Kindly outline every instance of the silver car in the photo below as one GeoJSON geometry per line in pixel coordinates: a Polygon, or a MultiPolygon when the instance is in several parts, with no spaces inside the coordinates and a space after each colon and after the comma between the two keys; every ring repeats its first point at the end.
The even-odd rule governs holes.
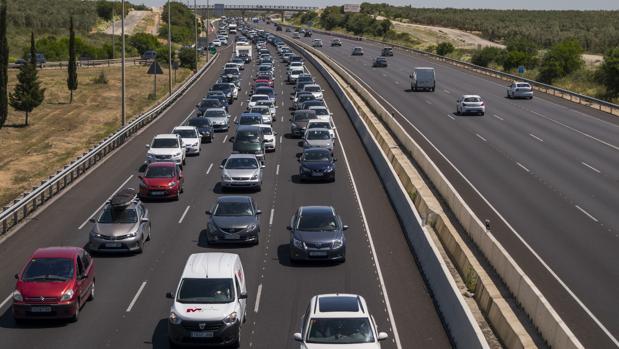
{"type": "Polygon", "coordinates": [[[223,161],[220,166],[222,170],[221,177],[221,185],[222,189],[229,188],[250,188],[258,190],[261,190],[263,172],[262,170],[265,166],[262,162],[258,160],[254,154],[231,154],[228,158],[223,161]]]}
{"type": "Polygon", "coordinates": [[[479,95],[462,95],[457,101],[457,115],[468,114],[474,114],[485,115],[485,104],[482,99],[479,95]]]}
{"type": "Polygon", "coordinates": [[[333,152],[334,146],[334,138],[332,137],[331,130],[322,128],[315,128],[311,129],[307,129],[305,132],[303,139],[304,139],[303,146],[305,148],[325,148],[333,152]]]}
{"type": "Polygon", "coordinates": [[[207,118],[210,121],[214,131],[227,131],[229,127],[229,115],[224,108],[209,108],[204,112],[203,117],[207,118]]]}
{"type": "Polygon", "coordinates": [[[107,202],[102,210],[95,218],[89,220],[94,224],[89,235],[89,242],[88,247],[91,252],[135,252],[142,253],[145,241],[150,240],[151,226],[148,210],[136,196],[136,192],[132,189],[125,189],[114,196],[107,202]]]}
{"type": "Polygon", "coordinates": [[[511,85],[507,87],[507,98],[520,98],[533,99],[533,89],[529,83],[523,82],[514,81],[511,85]]]}

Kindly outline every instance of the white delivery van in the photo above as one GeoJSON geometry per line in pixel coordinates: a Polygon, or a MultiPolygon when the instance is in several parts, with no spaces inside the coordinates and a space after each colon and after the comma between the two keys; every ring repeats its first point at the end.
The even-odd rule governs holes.
{"type": "Polygon", "coordinates": [[[244,59],[246,63],[247,63],[251,62],[252,58],[252,45],[248,43],[238,42],[235,46],[235,56],[244,59]]]}
{"type": "Polygon", "coordinates": [[[435,69],[431,67],[416,67],[413,72],[410,76],[411,80],[411,91],[425,90],[434,91],[436,86],[435,75],[435,69]]]}
{"type": "Polygon", "coordinates": [[[178,344],[205,344],[238,346],[240,338],[241,324],[245,321],[247,296],[245,276],[239,255],[230,253],[199,253],[190,255],[187,261],[175,293],[168,293],[167,297],[174,300],[170,310],[168,322],[168,332],[171,343],[178,344]]]}

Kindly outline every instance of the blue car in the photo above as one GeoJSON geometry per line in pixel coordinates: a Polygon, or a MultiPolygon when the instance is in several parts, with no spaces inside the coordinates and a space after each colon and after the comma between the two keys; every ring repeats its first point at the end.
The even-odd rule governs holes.
{"type": "Polygon", "coordinates": [[[334,163],[337,161],[332,155],[331,150],[324,148],[305,148],[298,160],[300,164],[299,173],[299,178],[302,180],[312,180],[331,181],[335,181],[336,164],[334,163]]]}

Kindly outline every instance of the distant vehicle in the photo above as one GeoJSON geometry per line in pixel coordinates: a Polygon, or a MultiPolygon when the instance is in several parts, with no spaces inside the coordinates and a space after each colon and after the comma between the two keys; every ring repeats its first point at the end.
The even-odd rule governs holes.
{"type": "Polygon", "coordinates": [[[434,68],[430,67],[416,67],[413,72],[410,76],[411,80],[411,91],[428,90],[434,92],[436,87],[435,72],[434,68]]]}
{"type": "Polygon", "coordinates": [[[311,37],[312,35],[312,30],[310,29],[306,30],[305,29],[304,36],[305,37],[311,37]]]}
{"type": "Polygon", "coordinates": [[[242,243],[259,244],[260,222],[259,216],[261,212],[257,207],[253,198],[248,196],[224,196],[218,198],[216,203],[210,211],[206,211],[206,214],[210,216],[207,226],[207,241],[209,244],[220,243],[242,243]]]}
{"type": "Polygon", "coordinates": [[[254,93],[247,102],[248,102],[248,108],[250,108],[254,107],[257,103],[259,101],[270,101],[271,99],[269,95],[263,94],[258,94],[254,93]]]}
{"type": "Polygon", "coordinates": [[[314,97],[316,99],[323,99],[323,90],[320,85],[316,84],[305,84],[302,91],[311,93],[314,97]]]}
{"type": "Polygon", "coordinates": [[[290,120],[290,128],[291,134],[295,137],[299,137],[303,136],[306,130],[307,124],[309,120],[317,118],[315,112],[310,110],[296,110],[293,114],[290,120]]]}
{"type": "Polygon", "coordinates": [[[148,50],[143,53],[141,57],[142,60],[152,60],[156,59],[157,54],[156,51],[150,50],[148,50]]]}
{"type": "Polygon", "coordinates": [[[262,127],[262,131],[264,142],[265,151],[270,152],[272,152],[276,150],[276,138],[277,132],[274,132],[270,124],[262,124],[258,126],[262,127]]]}
{"type": "Polygon", "coordinates": [[[236,123],[239,125],[261,125],[263,122],[263,118],[261,114],[257,112],[252,111],[252,110],[257,107],[253,107],[247,112],[241,113],[236,123]]]}
{"type": "Polygon", "coordinates": [[[479,95],[462,95],[457,101],[457,115],[468,114],[474,114],[485,115],[485,105],[483,101],[479,95]]]}
{"type": "MultiPolygon", "coordinates": [[[[336,160],[328,149],[320,148],[306,148],[303,152],[298,160],[300,164],[299,171],[299,178],[302,180],[320,180],[335,181],[335,171],[336,167],[335,164],[336,160]]],[[[310,120],[310,125],[314,120],[310,120]]]]}
{"type": "Polygon", "coordinates": [[[384,332],[379,332],[373,316],[369,312],[367,303],[362,296],[351,294],[336,293],[313,296],[301,321],[302,325],[301,331],[293,335],[295,340],[302,343],[302,347],[307,349],[326,348],[356,348],[381,349],[380,342],[388,338],[388,334],[384,332]]]}
{"type": "Polygon", "coordinates": [[[209,143],[213,141],[213,135],[214,131],[209,119],[204,117],[193,117],[187,121],[187,126],[192,126],[197,128],[201,136],[202,142],[209,142],[209,143]]]}
{"type": "Polygon", "coordinates": [[[335,128],[336,128],[331,119],[331,117],[327,119],[318,118],[318,119],[309,120],[307,125],[307,129],[310,129],[321,128],[330,130],[330,135],[331,133],[332,138],[335,138],[335,128]]]}
{"type": "MultiPolygon", "coordinates": [[[[45,56],[41,53],[36,53],[35,55],[36,65],[43,67],[44,64],[47,63],[45,56]]],[[[30,57],[25,58],[17,59],[14,63],[21,66],[22,65],[27,64],[25,63],[30,62],[30,57]]]]}
{"type": "Polygon", "coordinates": [[[326,121],[328,121],[332,123],[332,114],[326,106],[320,105],[316,105],[318,106],[309,106],[308,109],[314,111],[317,117],[317,120],[326,121]]]}
{"type": "Polygon", "coordinates": [[[525,82],[513,81],[507,88],[507,98],[520,98],[533,99],[533,90],[530,84],[525,82]]]}
{"type": "Polygon", "coordinates": [[[182,141],[179,135],[175,134],[159,134],[154,137],[152,143],[145,146],[149,149],[147,153],[147,163],[165,161],[172,161],[180,165],[185,163],[185,147],[182,145],[182,141]]]}
{"type": "Polygon", "coordinates": [[[228,253],[197,253],[189,256],[175,292],[167,292],[166,297],[174,300],[167,321],[167,332],[172,345],[192,344],[214,344],[238,347],[240,340],[241,326],[245,322],[247,301],[247,289],[246,280],[239,255],[228,253]]]}
{"type": "Polygon", "coordinates": [[[220,47],[222,46],[222,42],[218,39],[216,39],[212,41],[211,44],[216,47],[220,47]]]}
{"type": "Polygon", "coordinates": [[[224,108],[208,108],[202,116],[209,119],[214,131],[227,131],[229,127],[229,115],[224,108]]]}
{"type": "MultiPolygon", "coordinates": [[[[88,248],[91,252],[142,252],[146,241],[150,240],[151,227],[149,211],[137,197],[135,190],[131,189],[124,189],[112,197],[104,206],[101,212],[89,221],[94,224],[90,232],[88,248]]],[[[173,170],[179,166],[170,162],[153,163],[149,166],[150,172],[149,177],[160,177],[159,173],[167,173],[168,169],[173,170]]],[[[168,176],[165,180],[166,190],[157,189],[163,193],[158,197],[163,197],[168,190],[167,186],[172,179],[168,176]]],[[[148,188],[142,185],[144,181],[140,185],[140,196],[148,195],[148,188]]]]}
{"type": "Polygon", "coordinates": [[[256,156],[252,154],[231,154],[227,159],[223,160],[220,166],[222,170],[220,182],[222,189],[231,188],[245,188],[261,190],[264,164],[256,158],[256,156]]]}
{"type": "Polygon", "coordinates": [[[195,113],[199,116],[203,115],[203,114],[207,109],[212,108],[226,108],[227,104],[224,104],[220,99],[212,98],[206,98],[199,101],[201,102],[196,105],[197,112],[195,113]]]}
{"type": "Polygon", "coordinates": [[[372,65],[374,67],[387,67],[388,65],[387,59],[385,57],[379,56],[381,57],[376,57],[372,65]]]}
{"type": "Polygon", "coordinates": [[[291,32],[291,30],[288,26],[285,30],[285,32],[291,32]]]}
{"type": "Polygon", "coordinates": [[[352,55],[355,56],[362,56],[364,54],[363,49],[362,47],[354,47],[352,51],[352,55]]]}
{"type": "Polygon", "coordinates": [[[384,47],[381,52],[381,56],[385,56],[385,57],[389,56],[393,56],[393,48],[391,47],[384,47]]]}
{"type": "Polygon", "coordinates": [[[197,128],[192,126],[178,126],[173,129],[172,133],[179,135],[186,150],[186,155],[199,155],[201,150],[201,136],[197,128]]]}
{"type": "Polygon", "coordinates": [[[280,25],[276,25],[276,31],[282,31],[282,27],[280,25]]]}
{"type": "Polygon", "coordinates": [[[247,63],[251,62],[252,58],[252,53],[253,49],[251,44],[247,43],[245,43],[237,42],[235,46],[235,56],[244,59],[245,63],[247,63]]]}
{"type": "Polygon", "coordinates": [[[342,46],[342,41],[338,38],[334,38],[336,39],[332,39],[331,44],[332,47],[337,46],[339,47],[342,46]]]}
{"type": "Polygon", "coordinates": [[[260,124],[267,124],[267,125],[272,123],[272,118],[271,109],[269,106],[261,105],[257,105],[249,109],[249,113],[260,115],[260,124]]]}
{"type": "Polygon", "coordinates": [[[328,149],[329,151],[333,152],[334,146],[334,137],[330,129],[313,128],[315,129],[306,129],[304,136],[304,140],[303,145],[304,148],[314,148],[316,147],[328,149]]]}
{"type": "Polygon", "coordinates": [[[265,151],[264,146],[264,140],[261,128],[257,125],[239,125],[236,130],[235,136],[231,137],[228,141],[233,142],[233,152],[245,154],[254,154],[258,159],[263,160],[265,151]]]}
{"type": "Polygon", "coordinates": [[[85,250],[79,247],[48,247],[37,249],[29,259],[27,263],[19,273],[15,275],[17,279],[15,289],[12,294],[12,313],[15,320],[20,321],[32,319],[69,319],[73,321],[78,320],[81,307],[88,301],[95,298],[95,271],[94,260],[85,250]]]}
{"type": "Polygon", "coordinates": [[[312,47],[323,47],[323,44],[321,39],[313,39],[312,42],[312,47]]]}
{"type": "Polygon", "coordinates": [[[287,75],[287,79],[290,84],[295,83],[298,76],[305,73],[305,69],[303,68],[294,68],[290,70],[289,70],[287,75]]]}
{"type": "Polygon", "coordinates": [[[301,36],[300,35],[298,32],[294,32],[292,36],[294,39],[300,39],[301,36]]]}
{"type": "Polygon", "coordinates": [[[346,257],[346,240],[344,232],[349,227],[342,223],[341,219],[335,212],[334,208],[329,206],[301,206],[292,218],[288,227],[291,232],[289,248],[289,257],[292,262],[302,260],[332,260],[344,262],[346,257]]]}

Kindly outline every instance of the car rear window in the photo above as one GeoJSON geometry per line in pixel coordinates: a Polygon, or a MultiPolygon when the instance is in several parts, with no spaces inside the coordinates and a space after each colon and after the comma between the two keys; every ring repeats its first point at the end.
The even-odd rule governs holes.
{"type": "Polygon", "coordinates": [[[195,131],[193,130],[175,130],[174,133],[180,135],[182,139],[183,138],[196,138],[198,137],[195,131]]]}
{"type": "Polygon", "coordinates": [[[519,88],[530,88],[532,87],[528,84],[524,83],[518,83],[517,86],[519,88]]]}
{"type": "Polygon", "coordinates": [[[477,97],[466,97],[468,98],[464,98],[464,102],[481,102],[481,99],[477,97]]]}

